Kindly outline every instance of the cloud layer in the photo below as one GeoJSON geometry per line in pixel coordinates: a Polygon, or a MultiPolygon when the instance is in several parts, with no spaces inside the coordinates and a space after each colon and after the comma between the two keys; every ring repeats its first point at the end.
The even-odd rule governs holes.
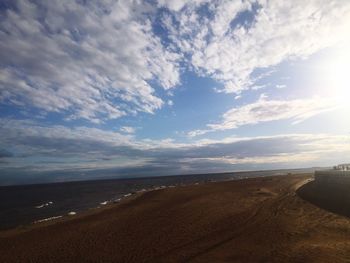
{"type": "Polygon", "coordinates": [[[239,93],[246,89],[251,88],[258,77],[253,74],[256,70],[274,66],[286,60],[306,57],[322,49],[333,45],[349,37],[348,29],[350,24],[350,3],[346,1],[321,1],[317,0],[307,1],[300,0],[296,1],[224,1],[190,1],[185,5],[183,1],[170,1],[168,7],[179,12],[164,15],[163,24],[169,31],[169,37],[177,48],[187,55],[188,61],[198,74],[210,76],[224,84],[223,92],[232,93],[239,93]]]}
{"type": "Polygon", "coordinates": [[[264,122],[292,119],[294,125],[307,119],[324,112],[336,109],[337,107],[337,102],[333,99],[328,99],[315,97],[311,99],[281,100],[274,100],[268,99],[263,95],[255,102],[239,107],[233,108],[223,114],[221,122],[216,124],[207,124],[208,129],[200,130],[195,130],[188,133],[189,136],[193,136],[202,135],[208,132],[211,132],[219,130],[226,130],[238,128],[245,125],[252,125],[264,122]]]}
{"type": "Polygon", "coordinates": [[[137,140],[133,136],[91,128],[82,127],[70,128],[59,126],[44,126],[34,122],[9,120],[5,122],[1,122],[2,146],[1,166],[0,170],[4,175],[10,171],[14,171],[18,174],[27,172],[60,171],[83,171],[103,169],[114,169],[112,175],[116,176],[120,174],[137,175],[152,175],[228,171],[236,169],[251,169],[265,167],[298,167],[316,165],[331,165],[333,161],[339,161],[350,154],[350,136],[322,134],[291,134],[271,136],[239,138],[232,137],[219,140],[199,140],[188,143],[177,143],[171,140],[156,141],[148,140],[137,140]]]}
{"type": "Polygon", "coordinates": [[[230,93],[240,93],[244,90],[251,88],[259,77],[257,70],[271,67],[289,59],[305,57],[349,37],[348,30],[350,18],[350,4],[346,1],[250,1],[202,0],[184,1],[180,0],[162,1],[151,4],[146,1],[66,1],[55,0],[48,2],[18,0],[6,2],[1,10],[0,39],[0,99],[2,103],[16,105],[23,108],[33,106],[46,112],[60,112],[67,119],[83,118],[93,122],[100,122],[142,112],[152,113],[165,103],[156,90],[172,88],[180,83],[180,66],[187,70],[193,70],[199,75],[211,77],[224,85],[223,91],[230,93]]]}
{"type": "Polygon", "coordinates": [[[167,50],[161,43],[159,38],[153,33],[151,20],[148,15],[155,10],[149,4],[136,1],[89,1],[85,4],[77,1],[57,1],[43,2],[19,0],[9,2],[10,8],[1,11],[0,38],[1,61],[0,68],[0,101],[20,105],[31,105],[48,112],[63,112],[69,119],[82,118],[97,122],[139,112],[151,113],[162,106],[163,102],[155,93],[154,89],[148,82],[157,81],[162,88],[169,89],[179,83],[179,74],[177,66],[178,55],[167,50]]]}

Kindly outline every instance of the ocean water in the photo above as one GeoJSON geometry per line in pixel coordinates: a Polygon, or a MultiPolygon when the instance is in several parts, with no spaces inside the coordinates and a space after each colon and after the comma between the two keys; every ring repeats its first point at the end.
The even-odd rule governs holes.
{"type": "Polygon", "coordinates": [[[300,169],[296,170],[282,170],[226,173],[171,176],[144,178],[84,181],[44,184],[12,186],[6,186],[0,187],[0,230],[3,230],[26,225],[33,224],[34,222],[43,221],[68,215],[70,213],[73,215],[82,211],[101,206],[111,202],[117,202],[121,199],[125,198],[139,191],[152,190],[165,187],[178,186],[217,181],[232,180],[254,177],[287,174],[294,173],[310,172],[310,169],[300,169]]]}

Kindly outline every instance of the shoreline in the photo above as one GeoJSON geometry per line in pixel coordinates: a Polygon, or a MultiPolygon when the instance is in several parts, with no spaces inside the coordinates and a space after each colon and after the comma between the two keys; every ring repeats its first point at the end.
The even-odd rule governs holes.
{"type": "MultiPolygon", "coordinates": [[[[70,212],[79,214],[86,211],[102,206],[107,202],[117,202],[127,194],[134,193],[142,189],[153,190],[163,185],[168,186],[191,185],[197,183],[204,183],[214,181],[219,181],[275,175],[286,175],[293,170],[268,170],[264,171],[245,172],[243,173],[238,172],[221,174],[215,174],[189,175],[177,177],[159,177],[135,179],[86,181],[48,184],[30,185],[10,187],[0,187],[0,195],[3,201],[1,205],[0,220],[0,231],[9,230],[21,226],[27,226],[39,220],[47,220],[59,216],[65,216],[70,212]]],[[[296,173],[305,172],[302,168],[296,171],[296,173]]]]}
{"type": "MultiPolygon", "coordinates": [[[[143,189],[125,194],[121,197],[116,199],[107,200],[101,203],[97,206],[82,210],[75,211],[71,211],[65,214],[60,215],[56,215],[46,218],[42,218],[35,220],[28,224],[20,225],[12,228],[0,230],[0,237],[5,236],[9,233],[21,231],[29,231],[34,228],[38,228],[75,219],[101,212],[107,209],[112,209],[123,202],[129,201],[135,198],[139,197],[143,194],[150,192],[162,190],[170,188],[175,188],[195,186],[206,184],[219,183],[224,182],[245,180],[259,178],[266,178],[280,176],[290,176],[304,174],[309,174],[307,173],[300,173],[293,174],[289,173],[283,174],[277,173],[279,174],[260,176],[252,176],[242,177],[242,176],[235,178],[219,180],[211,180],[204,182],[198,182],[187,184],[172,185],[166,186],[164,185],[160,186],[156,186],[152,188],[143,189]]],[[[49,203],[42,205],[39,206],[44,206],[49,203]]],[[[52,203],[50,200],[50,206],[52,203]]]]}
{"type": "Polygon", "coordinates": [[[155,176],[135,177],[131,176],[116,178],[108,178],[110,177],[105,178],[84,180],[62,181],[47,182],[30,184],[32,183],[16,184],[0,185],[0,188],[7,187],[19,187],[24,186],[45,185],[57,184],[76,183],[89,182],[112,181],[118,180],[121,181],[135,180],[144,179],[148,179],[171,178],[176,178],[190,176],[202,176],[221,175],[253,173],[263,173],[267,172],[272,173],[278,175],[289,174],[287,173],[295,174],[299,174],[314,173],[315,170],[319,169],[324,170],[331,167],[305,167],[303,168],[291,168],[275,169],[269,170],[271,169],[253,170],[242,170],[222,172],[200,173],[179,174],[175,174],[155,176]]]}
{"type": "MultiPolygon", "coordinates": [[[[96,213],[103,210],[112,208],[116,206],[121,203],[133,198],[136,198],[143,194],[148,192],[157,191],[170,188],[187,187],[206,184],[235,181],[245,180],[255,178],[260,178],[280,176],[287,176],[296,175],[300,173],[294,174],[288,173],[284,174],[280,174],[261,176],[240,176],[236,178],[213,180],[192,183],[186,184],[168,185],[156,186],[151,188],[143,189],[136,191],[127,193],[120,197],[116,199],[107,200],[101,203],[97,206],[88,208],[83,210],[71,211],[65,214],[55,215],[46,218],[42,218],[35,220],[30,223],[16,226],[12,228],[0,230],[0,236],[5,235],[10,232],[24,231],[30,230],[33,228],[50,225],[57,223],[63,222],[69,220],[73,220],[77,218],[82,217],[96,213]]],[[[52,203],[50,200],[50,206],[52,203]]],[[[48,204],[44,204],[43,206],[48,204]]],[[[246,172],[249,173],[249,171],[246,172]]]]}

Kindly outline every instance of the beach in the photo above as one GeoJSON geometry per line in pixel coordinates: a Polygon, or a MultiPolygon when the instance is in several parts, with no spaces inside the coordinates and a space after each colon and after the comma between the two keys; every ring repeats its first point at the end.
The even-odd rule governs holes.
{"type": "Polygon", "coordinates": [[[135,194],[117,204],[108,205],[101,209],[62,219],[55,220],[13,230],[0,232],[0,262],[189,262],[350,262],[350,221],[348,217],[330,212],[300,197],[296,191],[313,179],[311,174],[289,175],[265,177],[173,187],[135,194]]]}

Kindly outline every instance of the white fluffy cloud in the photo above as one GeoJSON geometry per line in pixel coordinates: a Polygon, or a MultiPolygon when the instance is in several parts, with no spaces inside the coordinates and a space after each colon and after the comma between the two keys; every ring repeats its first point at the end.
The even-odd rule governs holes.
{"type": "Polygon", "coordinates": [[[83,118],[96,122],[139,112],[151,113],[162,106],[163,102],[156,94],[149,82],[155,80],[166,90],[179,84],[179,72],[177,66],[178,55],[169,51],[162,45],[160,40],[153,32],[150,16],[155,10],[151,5],[138,1],[89,1],[84,4],[78,1],[35,1],[16,0],[7,5],[11,7],[1,11],[0,38],[0,101],[20,105],[30,105],[46,111],[65,113],[68,119],[83,118]]]}
{"type": "Polygon", "coordinates": [[[180,64],[184,70],[192,69],[200,75],[209,76],[224,84],[224,92],[240,94],[243,90],[256,87],[252,73],[261,68],[268,68],[288,59],[305,57],[349,37],[350,2],[338,0],[328,1],[313,0],[309,1],[265,1],[193,0],[189,1],[177,0],[166,1],[159,0],[157,4],[151,4],[146,1],[89,1],[85,3],[65,0],[44,2],[18,0],[7,2],[8,9],[1,9],[0,40],[0,102],[14,104],[20,107],[33,106],[45,111],[63,113],[66,119],[81,118],[96,122],[144,112],[152,113],[165,103],[157,91],[158,87],[169,89],[180,83],[180,64]],[[154,28],[158,14],[166,33],[159,34],[154,28]],[[166,12],[160,11],[166,8],[166,12]]]}
{"type": "Polygon", "coordinates": [[[263,122],[292,119],[294,124],[301,122],[307,119],[326,111],[336,109],[337,103],[332,99],[319,98],[317,97],[310,99],[282,100],[270,100],[265,96],[261,96],[256,102],[233,108],[223,114],[221,122],[216,124],[207,124],[208,129],[191,131],[188,135],[192,137],[205,134],[205,133],[218,130],[223,130],[234,129],[246,125],[252,125],[263,122]]]}
{"type": "Polygon", "coordinates": [[[304,58],[326,47],[332,46],[345,39],[349,39],[350,13],[350,2],[341,0],[325,1],[316,0],[306,1],[302,0],[294,1],[265,0],[255,1],[234,1],[219,0],[206,3],[201,2],[196,5],[192,3],[185,6],[177,14],[164,16],[163,21],[164,26],[169,30],[170,36],[175,46],[187,55],[189,62],[199,74],[210,76],[224,84],[224,91],[228,93],[239,93],[246,89],[252,88],[255,78],[251,75],[255,70],[274,66],[285,60],[296,58],[304,58]],[[200,11],[206,8],[206,12],[200,11]]]}
{"type": "Polygon", "coordinates": [[[128,126],[124,126],[120,128],[120,131],[126,133],[132,134],[135,133],[136,129],[133,127],[128,126]]]}
{"type": "Polygon", "coordinates": [[[158,0],[158,5],[161,7],[165,7],[172,11],[174,11],[176,12],[181,10],[184,6],[193,5],[198,5],[202,3],[207,2],[207,0],[158,0]]]}

